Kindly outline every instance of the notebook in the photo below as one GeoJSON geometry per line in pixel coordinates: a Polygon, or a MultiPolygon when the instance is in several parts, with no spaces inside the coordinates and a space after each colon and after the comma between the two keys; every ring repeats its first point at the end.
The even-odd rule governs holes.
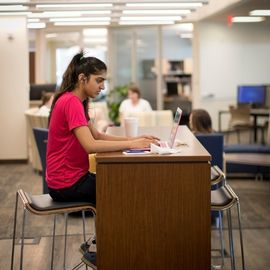
{"type": "Polygon", "coordinates": [[[176,111],[175,116],[173,121],[173,125],[171,130],[169,140],[167,141],[159,141],[159,146],[162,148],[172,148],[174,144],[176,136],[180,122],[182,114],[182,110],[178,107],[176,111]]]}

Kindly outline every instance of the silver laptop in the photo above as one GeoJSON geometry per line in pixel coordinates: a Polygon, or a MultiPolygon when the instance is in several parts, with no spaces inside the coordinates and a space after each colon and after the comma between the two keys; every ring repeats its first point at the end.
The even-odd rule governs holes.
{"type": "Polygon", "coordinates": [[[176,136],[180,122],[182,114],[182,110],[178,107],[176,111],[175,116],[173,121],[173,125],[171,130],[169,140],[167,141],[159,141],[159,146],[163,148],[172,148],[174,144],[176,136]]]}

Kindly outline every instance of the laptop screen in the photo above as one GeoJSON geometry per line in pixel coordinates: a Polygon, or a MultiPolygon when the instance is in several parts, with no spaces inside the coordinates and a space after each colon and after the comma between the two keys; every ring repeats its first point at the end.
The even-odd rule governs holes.
{"type": "Polygon", "coordinates": [[[168,143],[170,148],[172,148],[173,147],[177,132],[180,122],[182,114],[182,110],[178,107],[176,111],[175,116],[173,121],[173,125],[171,130],[170,137],[168,143]]]}

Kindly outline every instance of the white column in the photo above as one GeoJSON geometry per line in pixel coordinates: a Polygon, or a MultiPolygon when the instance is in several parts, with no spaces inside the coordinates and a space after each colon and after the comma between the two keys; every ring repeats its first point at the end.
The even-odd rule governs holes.
{"type": "Polygon", "coordinates": [[[26,18],[22,16],[14,17],[0,17],[0,41],[1,47],[0,52],[1,66],[0,79],[1,83],[0,92],[1,96],[0,101],[0,121],[1,125],[0,140],[0,160],[16,160],[27,159],[26,119],[24,113],[29,105],[29,62],[28,39],[28,32],[26,26],[26,18]]]}
{"type": "Polygon", "coordinates": [[[163,101],[162,82],[163,78],[162,73],[162,52],[163,48],[162,43],[162,30],[161,26],[158,26],[157,35],[157,54],[156,61],[157,83],[156,95],[157,99],[157,110],[162,110],[163,108],[163,101]]]}
{"type": "Polygon", "coordinates": [[[47,65],[46,60],[46,43],[45,30],[43,29],[38,29],[40,30],[36,30],[36,40],[35,44],[36,49],[35,62],[36,69],[35,74],[36,82],[37,84],[41,84],[46,82],[46,69],[47,65]]]}
{"type": "Polygon", "coordinates": [[[200,53],[199,38],[199,34],[198,27],[199,27],[198,23],[194,23],[193,34],[192,46],[193,64],[192,83],[192,92],[191,94],[192,98],[193,108],[200,108],[201,106],[201,102],[200,83],[200,53]]]}

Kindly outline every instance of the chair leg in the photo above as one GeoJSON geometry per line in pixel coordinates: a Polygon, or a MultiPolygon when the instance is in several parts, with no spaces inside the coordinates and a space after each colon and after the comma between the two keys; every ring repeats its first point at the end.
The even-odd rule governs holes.
{"type": "Polygon", "coordinates": [[[17,214],[18,202],[18,192],[16,192],[16,197],[15,206],[14,217],[13,234],[12,247],[11,264],[11,270],[13,270],[14,260],[15,243],[16,235],[17,218],[17,214]]]}
{"type": "MultiPolygon", "coordinates": [[[[85,211],[82,211],[82,215],[83,225],[83,232],[84,242],[86,242],[86,237],[85,222],[85,211]]],[[[85,270],[89,269],[88,268],[87,264],[85,268],[87,269],[85,270]]]]}
{"type": "Polygon", "coordinates": [[[230,251],[231,265],[231,269],[234,270],[235,270],[235,259],[234,252],[233,235],[232,228],[231,213],[230,209],[227,210],[228,224],[228,229],[229,239],[230,251]]]}
{"type": "Polygon", "coordinates": [[[26,210],[24,207],[23,216],[22,227],[21,242],[21,248],[20,263],[20,270],[24,269],[23,268],[23,259],[24,243],[24,234],[25,222],[26,210]]]}
{"type": "Polygon", "coordinates": [[[53,230],[52,247],[51,260],[51,270],[53,270],[54,254],[55,237],[56,221],[56,215],[54,215],[54,219],[53,230]]]}
{"type": "Polygon", "coordinates": [[[67,244],[67,234],[68,218],[68,213],[66,213],[64,214],[65,220],[65,230],[64,245],[64,256],[63,269],[65,270],[66,268],[66,252],[67,248],[66,250],[67,244]]]}
{"type": "Polygon", "coordinates": [[[223,229],[223,223],[222,218],[221,211],[219,211],[219,228],[220,236],[221,252],[222,259],[221,264],[221,268],[225,267],[224,266],[224,244],[223,229]]]}
{"type": "Polygon", "coordinates": [[[241,252],[242,264],[242,269],[245,270],[244,252],[243,238],[242,233],[241,218],[240,206],[240,202],[238,200],[237,204],[238,218],[239,229],[240,241],[241,252]]]}
{"type": "Polygon", "coordinates": [[[85,222],[85,211],[82,211],[82,215],[83,225],[83,232],[84,242],[86,242],[86,237],[85,222]]]}

